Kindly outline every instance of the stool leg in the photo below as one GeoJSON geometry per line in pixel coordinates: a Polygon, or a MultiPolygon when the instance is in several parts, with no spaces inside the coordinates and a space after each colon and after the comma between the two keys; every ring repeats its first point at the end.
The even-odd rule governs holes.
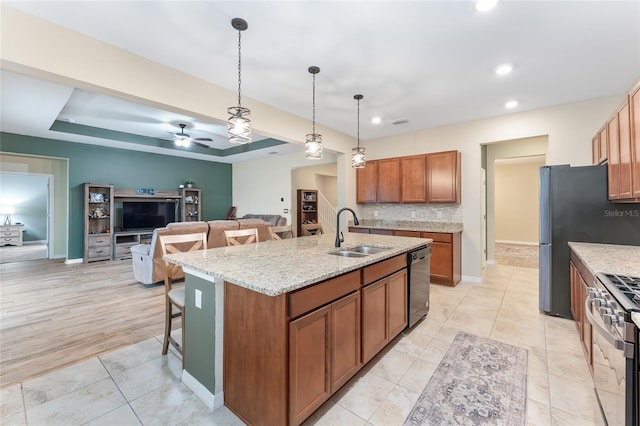
{"type": "Polygon", "coordinates": [[[166,355],[168,351],[170,333],[171,333],[172,309],[172,304],[166,296],[165,304],[166,302],[165,311],[165,328],[163,344],[162,355],[166,355]]]}

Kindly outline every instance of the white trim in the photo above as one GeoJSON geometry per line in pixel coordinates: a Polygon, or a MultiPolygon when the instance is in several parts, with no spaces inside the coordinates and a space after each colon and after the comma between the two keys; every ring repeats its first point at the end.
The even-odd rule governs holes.
{"type": "Polygon", "coordinates": [[[460,280],[466,282],[481,283],[481,277],[471,276],[462,275],[460,280]]]}
{"type": "Polygon", "coordinates": [[[182,370],[182,376],[181,380],[185,385],[187,387],[206,404],[208,408],[212,411],[222,406],[224,402],[223,394],[221,391],[219,394],[215,395],[212,393],[186,370],[182,370]]]}
{"type": "Polygon", "coordinates": [[[75,259],[66,259],[64,263],[67,264],[72,264],[83,263],[83,258],[77,258],[75,259]]]}
{"type": "Polygon", "coordinates": [[[496,263],[495,259],[487,259],[487,262],[486,263],[491,265],[495,265],[496,263]]]}
{"type": "Polygon", "coordinates": [[[512,244],[523,245],[534,246],[538,246],[539,242],[518,241],[511,240],[495,240],[495,243],[512,244]]]}
{"type": "Polygon", "coordinates": [[[27,245],[32,244],[32,245],[39,244],[47,244],[47,241],[45,240],[40,240],[36,241],[23,241],[23,245],[27,245]]]}
{"type": "Polygon", "coordinates": [[[185,266],[183,266],[183,272],[187,273],[194,276],[205,280],[213,283],[215,278],[213,277],[215,276],[210,275],[185,266]]]}

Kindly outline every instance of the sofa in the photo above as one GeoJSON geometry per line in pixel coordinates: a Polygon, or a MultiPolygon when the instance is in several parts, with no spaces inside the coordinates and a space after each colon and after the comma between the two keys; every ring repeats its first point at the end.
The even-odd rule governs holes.
{"type": "Polygon", "coordinates": [[[259,219],[268,222],[273,226],[283,226],[287,224],[287,218],[280,215],[274,214],[246,214],[240,219],[259,219]]]}
{"type": "Polygon", "coordinates": [[[251,228],[257,228],[259,241],[268,241],[271,237],[271,223],[258,219],[238,219],[236,220],[225,220],[182,222],[169,223],[166,227],[154,229],[150,244],[139,244],[131,247],[133,272],[135,280],[146,285],[157,283],[164,280],[164,262],[162,258],[162,252],[158,236],[205,232],[207,236],[207,248],[213,248],[226,246],[225,230],[233,230],[251,228]]]}

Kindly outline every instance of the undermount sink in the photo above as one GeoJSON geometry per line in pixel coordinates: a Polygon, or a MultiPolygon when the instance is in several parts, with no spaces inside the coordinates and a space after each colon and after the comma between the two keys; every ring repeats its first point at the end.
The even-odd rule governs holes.
{"type": "Polygon", "coordinates": [[[391,248],[389,247],[378,247],[363,245],[352,247],[347,247],[330,251],[329,254],[346,257],[362,257],[383,252],[391,248]]]}

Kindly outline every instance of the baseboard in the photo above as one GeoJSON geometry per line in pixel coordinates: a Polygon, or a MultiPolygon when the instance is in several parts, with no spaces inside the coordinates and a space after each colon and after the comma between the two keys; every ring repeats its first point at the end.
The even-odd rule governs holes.
{"type": "Polygon", "coordinates": [[[538,246],[539,242],[524,241],[504,240],[495,240],[495,243],[510,244],[523,245],[534,246],[538,246]]]}
{"type": "Polygon", "coordinates": [[[67,264],[72,264],[83,263],[83,258],[77,258],[75,259],[66,259],[64,263],[67,264]]]}
{"type": "Polygon", "coordinates": [[[486,262],[486,264],[491,265],[495,265],[496,263],[495,259],[487,259],[486,262]]]}
{"type": "Polygon", "coordinates": [[[201,399],[210,410],[214,410],[222,406],[224,402],[223,393],[221,392],[217,395],[215,395],[211,392],[195,378],[189,373],[186,370],[182,370],[182,382],[201,399]]]}
{"type": "Polygon", "coordinates": [[[23,241],[23,245],[39,244],[47,244],[47,241],[45,240],[38,240],[36,241],[23,241]]]}
{"type": "Polygon", "coordinates": [[[460,280],[466,282],[481,283],[481,277],[472,276],[468,276],[462,275],[460,280]]]}

